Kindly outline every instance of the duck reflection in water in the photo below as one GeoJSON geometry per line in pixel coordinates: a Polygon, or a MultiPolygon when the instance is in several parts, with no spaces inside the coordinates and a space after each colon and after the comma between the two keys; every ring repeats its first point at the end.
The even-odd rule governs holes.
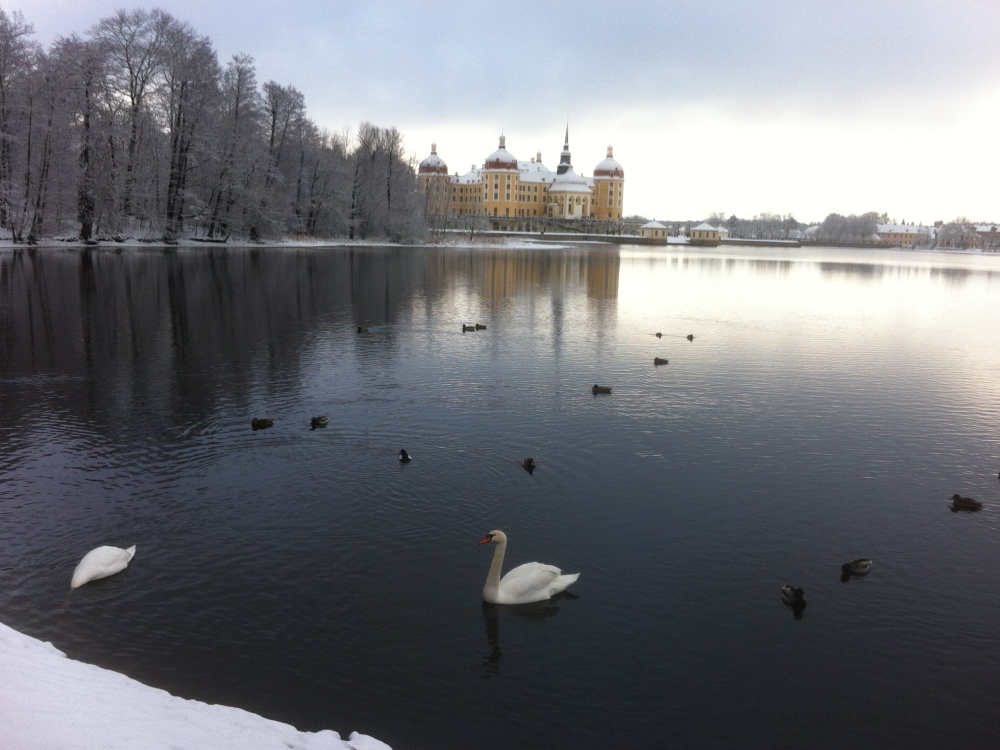
{"type": "Polygon", "coordinates": [[[489,650],[483,660],[480,671],[480,677],[487,678],[499,674],[501,654],[499,631],[501,615],[508,623],[513,619],[533,625],[542,625],[547,619],[556,615],[559,611],[558,600],[576,600],[578,596],[567,591],[556,595],[549,600],[519,605],[497,605],[485,601],[481,601],[487,643],[489,650]]]}

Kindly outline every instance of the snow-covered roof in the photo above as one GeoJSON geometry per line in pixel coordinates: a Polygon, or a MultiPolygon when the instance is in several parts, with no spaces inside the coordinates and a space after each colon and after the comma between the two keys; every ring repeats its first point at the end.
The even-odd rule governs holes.
{"type": "Polygon", "coordinates": [[[453,184],[463,185],[472,184],[480,184],[482,181],[481,169],[477,168],[473,168],[468,172],[461,176],[457,174],[453,175],[449,181],[453,184]]]}
{"type": "Polygon", "coordinates": [[[717,228],[705,222],[704,222],[694,227],[693,226],[693,230],[706,231],[719,231],[717,228]]]}
{"type": "Polygon", "coordinates": [[[571,168],[564,173],[556,176],[548,193],[590,193],[591,191],[587,178],[576,174],[574,170],[571,168]]]}
{"type": "Polygon", "coordinates": [[[431,149],[431,154],[420,162],[418,169],[418,174],[448,174],[447,164],[438,156],[436,152],[436,144],[432,144],[431,149]]]}
{"type": "Polygon", "coordinates": [[[518,169],[518,161],[505,147],[505,136],[501,135],[499,139],[499,148],[487,157],[484,166],[485,169],[518,169]]]}
{"type": "Polygon", "coordinates": [[[518,161],[518,167],[521,182],[542,183],[551,183],[556,175],[541,162],[536,160],[529,161],[518,161]]]}
{"type": "Polygon", "coordinates": [[[922,228],[916,225],[896,224],[878,224],[877,229],[878,233],[918,233],[922,231],[922,228]]]}
{"type": "Polygon", "coordinates": [[[621,166],[613,157],[613,151],[611,146],[608,146],[607,154],[606,158],[595,167],[593,172],[595,177],[611,177],[624,178],[624,172],[621,166]]]}
{"type": "Polygon", "coordinates": [[[653,220],[643,224],[641,228],[646,229],[666,229],[667,227],[657,221],[653,220]]]}

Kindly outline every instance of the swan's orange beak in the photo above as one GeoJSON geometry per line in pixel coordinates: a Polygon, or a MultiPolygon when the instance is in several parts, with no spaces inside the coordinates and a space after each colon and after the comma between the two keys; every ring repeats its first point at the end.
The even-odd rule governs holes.
{"type": "Polygon", "coordinates": [[[490,543],[494,540],[493,539],[492,535],[488,535],[482,539],[479,543],[480,545],[490,543]]]}

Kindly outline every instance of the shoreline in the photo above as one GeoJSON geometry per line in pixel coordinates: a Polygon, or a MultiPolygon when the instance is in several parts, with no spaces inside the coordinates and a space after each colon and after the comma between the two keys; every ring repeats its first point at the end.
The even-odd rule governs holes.
{"type": "Polygon", "coordinates": [[[723,239],[717,244],[692,244],[679,237],[655,239],[626,235],[591,235],[587,234],[485,231],[468,238],[463,231],[441,241],[428,240],[407,242],[392,242],[388,240],[310,239],[287,239],[264,242],[237,241],[229,242],[205,242],[192,237],[173,243],[155,242],[132,239],[120,242],[115,241],[87,244],[78,240],[48,239],[34,245],[16,244],[8,239],[0,240],[0,253],[45,250],[83,251],[120,253],[129,250],[145,250],[163,252],[198,249],[209,250],[237,248],[279,249],[336,249],[381,247],[450,248],[460,249],[483,248],[512,249],[562,249],[569,245],[627,245],[666,249],[717,250],[721,248],[779,248],[809,250],[819,248],[833,248],[884,251],[893,250],[905,252],[974,255],[1000,258],[1000,249],[927,247],[915,247],[858,243],[789,240],[723,239]]]}
{"type": "Polygon", "coordinates": [[[181,698],[139,682],[123,674],[69,658],[56,647],[15,630],[0,621],[0,746],[5,750],[51,750],[55,748],[102,748],[106,750],[168,750],[179,747],[198,747],[216,750],[283,750],[292,747],[302,750],[392,750],[386,743],[354,731],[344,740],[337,731],[302,732],[290,725],[237,708],[181,698]]]}

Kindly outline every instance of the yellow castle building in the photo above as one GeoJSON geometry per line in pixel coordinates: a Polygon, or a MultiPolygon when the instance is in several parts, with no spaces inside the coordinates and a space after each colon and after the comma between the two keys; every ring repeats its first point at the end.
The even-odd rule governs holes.
{"type": "Polygon", "coordinates": [[[472,167],[468,173],[449,175],[447,164],[437,155],[436,144],[432,144],[431,154],[418,164],[418,178],[425,201],[425,213],[428,218],[453,216],[485,218],[492,229],[530,229],[548,219],[561,223],[588,220],[603,222],[619,222],[623,215],[624,169],[613,157],[612,146],[608,147],[606,158],[595,167],[591,178],[577,174],[572,166],[567,127],[563,149],[555,173],[542,164],[541,151],[528,161],[520,161],[506,149],[506,138],[501,134],[498,148],[486,158],[481,167],[472,167]]]}

